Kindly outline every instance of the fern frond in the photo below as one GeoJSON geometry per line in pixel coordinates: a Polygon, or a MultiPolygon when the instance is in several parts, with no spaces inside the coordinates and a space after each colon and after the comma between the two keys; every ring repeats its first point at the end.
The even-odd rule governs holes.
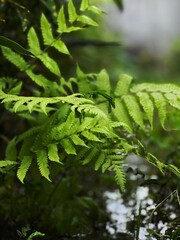
{"type": "Polygon", "coordinates": [[[118,165],[114,164],[113,165],[113,170],[115,175],[115,179],[116,183],[120,186],[121,191],[123,192],[125,188],[126,179],[126,175],[122,165],[123,163],[122,161],[122,163],[118,165]]]}
{"type": "Polygon", "coordinates": [[[59,125],[52,129],[51,133],[52,137],[56,140],[60,140],[66,137],[75,133],[77,128],[78,128],[78,121],[75,117],[74,113],[72,111],[68,116],[65,122],[59,124],[59,125]]]}
{"type": "Polygon", "coordinates": [[[96,6],[92,5],[89,4],[89,0],[82,0],[80,7],[80,11],[84,11],[88,10],[94,13],[98,14],[102,14],[102,11],[98,8],[96,6]]]}
{"type": "Polygon", "coordinates": [[[37,74],[33,73],[32,69],[28,69],[27,71],[26,69],[26,74],[30,77],[33,82],[34,82],[39,86],[43,87],[45,89],[49,87],[53,87],[56,88],[56,84],[57,83],[53,82],[50,81],[41,74],[37,74]]]}
{"type": "Polygon", "coordinates": [[[96,135],[89,131],[83,131],[81,134],[87,139],[90,141],[101,142],[103,141],[96,136],[96,135]]]}
{"type": "Polygon", "coordinates": [[[49,178],[49,173],[50,175],[48,163],[48,158],[46,149],[39,149],[36,153],[37,157],[37,161],[38,165],[41,175],[47,179],[47,180],[52,181],[49,178]]]}
{"type": "Polygon", "coordinates": [[[49,160],[54,161],[60,163],[60,161],[59,157],[57,144],[49,144],[48,147],[48,156],[49,160]]]}
{"type": "Polygon", "coordinates": [[[24,156],[20,164],[20,166],[17,172],[17,176],[22,183],[24,183],[24,179],[27,173],[27,172],[29,169],[31,165],[32,161],[32,156],[24,156]]]}
{"type": "Polygon", "coordinates": [[[131,76],[124,74],[122,75],[120,75],[120,77],[117,83],[114,91],[114,95],[118,97],[121,96],[122,96],[128,93],[129,89],[133,79],[131,76]]]}
{"type": "Polygon", "coordinates": [[[44,14],[42,14],[41,17],[41,28],[43,39],[44,45],[51,45],[54,40],[53,33],[52,35],[52,30],[51,26],[49,22],[44,14]]]}
{"type": "Polygon", "coordinates": [[[157,108],[160,122],[164,129],[165,127],[165,122],[167,114],[167,102],[165,98],[162,93],[158,92],[155,92],[151,93],[151,95],[155,104],[156,108],[157,108]]]}
{"type": "Polygon", "coordinates": [[[108,158],[102,165],[102,173],[103,173],[111,167],[111,160],[108,158]]]}
{"type": "MultiPolygon", "coordinates": [[[[108,115],[101,110],[101,109],[94,105],[90,104],[84,104],[79,106],[78,105],[77,109],[79,112],[83,112],[87,113],[91,115],[96,115],[105,120],[108,120],[108,115]]],[[[76,109],[75,105],[74,107],[73,105],[72,110],[76,109]]]]}
{"type": "Polygon", "coordinates": [[[29,47],[31,51],[36,57],[41,54],[41,50],[39,40],[35,30],[33,27],[31,27],[28,33],[28,41],[29,47]]]}
{"type": "Polygon", "coordinates": [[[55,48],[60,52],[65,54],[70,55],[69,51],[64,42],[59,39],[56,40],[50,45],[55,48]]]}
{"type": "Polygon", "coordinates": [[[22,71],[26,71],[24,70],[28,69],[29,65],[26,62],[21,56],[10,49],[6,47],[1,47],[3,55],[13,64],[17,67],[22,71]]]}
{"type": "Polygon", "coordinates": [[[89,0],[83,0],[81,1],[80,10],[83,11],[84,11],[88,9],[89,5],[89,0]]]}
{"type": "Polygon", "coordinates": [[[58,29],[57,27],[57,32],[62,34],[64,32],[67,30],[66,20],[65,19],[64,7],[63,5],[58,13],[57,20],[58,29]]]}
{"type": "Polygon", "coordinates": [[[168,103],[173,107],[179,110],[180,110],[180,95],[176,95],[172,93],[166,93],[165,95],[164,93],[164,97],[168,100],[168,103]]]}
{"type": "Polygon", "coordinates": [[[155,92],[168,93],[172,93],[178,95],[180,94],[180,89],[177,85],[168,83],[167,84],[163,84],[147,83],[141,83],[143,84],[138,84],[134,85],[131,89],[131,92],[135,93],[140,92],[155,92]]]}
{"type": "Polygon", "coordinates": [[[100,151],[98,149],[94,147],[95,148],[90,149],[86,155],[81,156],[83,166],[84,165],[85,165],[92,161],[92,158],[93,160],[98,153],[100,151]]]}
{"type": "Polygon", "coordinates": [[[0,160],[0,168],[1,168],[13,165],[17,164],[18,163],[13,161],[7,160],[0,160]]]}
{"type": "Polygon", "coordinates": [[[76,18],[77,21],[90,26],[98,26],[98,24],[93,20],[89,17],[85,15],[81,15],[76,18]]]}
{"type": "Polygon", "coordinates": [[[98,87],[100,90],[104,90],[104,91],[108,93],[106,94],[110,94],[110,90],[111,88],[109,76],[104,68],[97,76],[97,81],[98,87]]]}
{"type": "Polygon", "coordinates": [[[77,161],[79,161],[88,156],[89,155],[88,151],[89,153],[89,148],[85,147],[82,147],[77,153],[76,157],[77,161]]]}
{"type": "MultiPolygon", "coordinates": [[[[41,19],[41,28],[44,44],[45,45],[51,46],[57,49],[58,51],[69,55],[69,52],[64,42],[59,39],[60,38],[54,39],[51,26],[49,22],[45,16],[46,15],[42,14],[41,19]]],[[[58,22],[60,26],[62,26],[64,21],[64,29],[60,28],[62,29],[60,31],[64,32],[66,29],[65,17],[64,19],[63,16],[60,15],[65,13],[63,13],[63,7],[59,14],[58,17],[60,17],[60,19],[58,19],[58,22]],[[59,21],[60,21],[62,22],[59,23],[59,21]]],[[[59,31],[59,28],[58,29],[59,31]]]]}
{"type": "Polygon", "coordinates": [[[141,126],[142,129],[144,129],[143,115],[137,100],[135,96],[127,95],[123,96],[122,98],[126,106],[128,111],[127,111],[134,121],[136,123],[140,126],[141,126]]]}
{"type": "Polygon", "coordinates": [[[151,126],[152,129],[153,127],[153,119],[154,109],[154,105],[149,95],[150,94],[148,94],[144,92],[141,92],[137,93],[138,98],[139,96],[139,101],[144,111],[145,112],[149,122],[151,126]]]}
{"type": "Polygon", "coordinates": [[[81,132],[88,129],[91,129],[98,123],[99,119],[97,116],[93,118],[91,117],[86,117],[78,127],[77,132],[81,132]]]}
{"type": "Polygon", "coordinates": [[[132,133],[133,131],[132,126],[131,119],[128,112],[125,107],[124,103],[120,101],[118,100],[120,99],[115,99],[115,106],[116,106],[113,110],[112,108],[112,112],[115,117],[119,122],[123,124],[125,129],[129,132],[132,133]]]}
{"type": "Polygon", "coordinates": [[[103,164],[106,158],[106,155],[102,150],[99,155],[98,154],[97,158],[95,162],[95,166],[94,167],[96,171],[99,170],[99,169],[103,164]]]}
{"type": "Polygon", "coordinates": [[[64,150],[67,154],[71,154],[76,155],[76,153],[77,155],[76,150],[72,143],[68,138],[65,138],[61,140],[60,143],[64,150]]]}
{"type": "Polygon", "coordinates": [[[43,53],[36,56],[36,57],[41,60],[45,67],[51,71],[49,72],[51,72],[59,77],[61,76],[60,70],[58,64],[53,59],[49,57],[48,53],[44,53],[46,52],[43,53]]]}
{"type": "Polygon", "coordinates": [[[83,147],[88,147],[85,143],[77,134],[74,134],[70,136],[70,138],[74,144],[74,145],[85,146],[83,147]]]}
{"type": "Polygon", "coordinates": [[[91,100],[80,97],[82,98],[77,97],[82,95],[78,94],[73,94],[69,96],[61,97],[35,97],[18,96],[4,93],[1,89],[0,94],[0,99],[2,99],[2,103],[8,102],[12,102],[14,105],[14,111],[18,111],[16,110],[21,106],[25,106],[27,110],[33,110],[31,107],[32,104],[34,108],[36,106],[37,107],[45,112],[45,107],[49,104],[61,103],[65,103],[72,104],[72,109],[78,109],[78,111],[86,111],[91,113],[92,114],[101,116],[105,116],[105,114],[99,109],[95,106],[92,104],[95,104],[91,100]],[[92,111],[90,110],[90,106],[92,107],[92,111]],[[30,109],[29,109],[29,105],[27,104],[30,104],[30,109]],[[88,107],[86,110],[86,106],[88,106],[88,107]]]}
{"type": "Polygon", "coordinates": [[[78,16],[76,12],[76,9],[74,5],[72,0],[69,0],[68,4],[68,8],[69,22],[72,23],[75,21],[76,21],[76,20],[78,16]]]}

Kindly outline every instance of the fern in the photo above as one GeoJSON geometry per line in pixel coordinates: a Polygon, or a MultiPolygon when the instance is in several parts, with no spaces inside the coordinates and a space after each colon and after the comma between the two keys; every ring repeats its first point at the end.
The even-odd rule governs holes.
{"type": "Polygon", "coordinates": [[[33,163],[37,162],[40,174],[50,181],[50,165],[54,162],[65,165],[69,161],[84,165],[92,163],[95,170],[114,172],[115,180],[123,191],[125,187],[125,158],[129,153],[133,152],[141,156],[155,166],[163,173],[170,171],[179,176],[180,172],[178,168],[173,165],[164,164],[151,154],[147,152],[136,136],[136,131],[139,127],[145,132],[148,124],[153,128],[155,112],[158,112],[160,124],[165,128],[168,114],[172,109],[180,110],[180,87],[173,84],[152,84],[148,83],[136,84],[131,76],[125,74],[120,76],[114,88],[111,83],[107,70],[103,70],[96,74],[92,73],[86,74],[77,66],[76,76],[66,80],[61,75],[61,70],[57,59],[50,52],[51,47],[56,53],[71,54],[63,40],[63,34],[81,30],[88,26],[97,26],[96,22],[88,16],[88,12],[100,15],[102,11],[90,4],[88,0],[81,0],[80,9],[76,9],[73,0],[69,0],[66,9],[63,5],[57,14],[56,19],[57,27],[53,28],[46,16],[42,13],[40,21],[40,32],[36,33],[35,29],[31,27],[27,36],[29,46],[31,54],[25,59],[21,55],[6,47],[2,47],[2,52],[6,59],[16,66],[29,80],[33,81],[34,90],[29,90],[24,97],[22,89],[24,82],[17,80],[14,88],[10,78],[1,78],[0,91],[0,100],[7,110],[27,119],[33,125],[26,131],[10,141],[6,151],[6,160],[0,161],[0,167],[18,164],[17,176],[22,183],[33,163]]]}
{"type": "Polygon", "coordinates": [[[21,163],[19,168],[17,172],[17,176],[22,183],[23,183],[24,179],[29,168],[32,162],[32,157],[30,156],[24,156],[21,163]]]}
{"type": "Polygon", "coordinates": [[[50,170],[49,172],[48,161],[47,153],[46,149],[39,149],[37,153],[36,151],[37,159],[37,161],[41,175],[47,179],[47,180],[52,181],[49,178],[50,170]]]}
{"type": "Polygon", "coordinates": [[[116,164],[113,164],[113,170],[115,174],[115,180],[118,184],[123,192],[125,188],[126,179],[126,175],[124,170],[122,166],[120,165],[117,166],[116,164]]]}

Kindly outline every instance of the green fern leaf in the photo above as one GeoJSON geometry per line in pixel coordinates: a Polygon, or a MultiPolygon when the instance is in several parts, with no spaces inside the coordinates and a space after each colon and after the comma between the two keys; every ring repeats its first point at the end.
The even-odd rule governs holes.
{"type": "Polygon", "coordinates": [[[93,5],[90,5],[88,8],[88,10],[94,13],[99,15],[103,13],[104,12],[97,7],[93,5]]]}
{"type": "Polygon", "coordinates": [[[17,176],[22,183],[24,183],[24,179],[27,173],[27,172],[31,165],[32,161],[32,157],[30,156],[24,156],[22,160],[19,168],[17,172],[17,176]]]}
{"type": "Polygon", "coordinates": [[[8,160],[0,160],[0,168],[5,167],[12,165],[18,164],[16,162],[8,160]]]}
{"type": "Polygon", "coordinates": [[[88,17],[84,15],[81,15],[77,17],[76,20],[86,25],[93,26],[98,26],[98,25],[95,21],[88,17]]]}
{"type": "Polygon", "coordinates": [[[139,98],[140,103],[143,108],[150,123],[151,127],[152,129],[153,127],[153,119],[154,109],[154,105],[151,99],[150,98],[149,94],[148,94],[144,92],[141,92],[137,93],[137,95],[139,98]]]}
{"type": "Polygon", "coordinates": [[[44,44],[45,45],[51,45],[54,40],[53,33],[52,35],[52,30],[51,26],[49,22],[43,13],[41,16],[41,28],[44,44]]]}
{"type": "Polygon", "coordinates": [[[54,161],[60,163],[60,161],[59,157],[57,144],[49,144],[48,147],[48,158],[52,161],[54,161]]]}
{"type": "Polygon", "coordinates": [[[133,79],[131,76],[124,74],[122,76],[121,74],[119,81],[118,81],[114,91],[114,95],[118,97],[124,95],[128,93],[131,83],[133,79]]]}
{"type": "Polygon", "coordinates": [[[100,122],[99,126],[91,128],[91,132],[99,133],[100,134],[104,134],[106,137],[110,138],[119,137],[112,131],[114,130],[110,129],[106,126],[101,125],[101,124],[100,122]]]}
{"type": "Polygon", "coordinates": [[[95,163],[95,167],[94,167],[96,171],[101,167],[105,160],[106,156],[104,152],[102,151],[101,151],[97,158],[95,163]]]}
{"type": "Polygon", "coordinates": [[[116,106],[113,110],[112,108],[112,112],[118,121],[123,124],[125,129],[129,132],[131,133],[133,132],[132,127],[131,120],[129,115],[125,107],[123,101],[122,103],[119,99],[115,99],[115,106],[116,106]]]}
{"type": "Polygon", "coordinates": [[[49,56],[47,53],[43,53],[43,54],[37,56],[38,58],[39,59],[40,59],[47,69],[48,69],[53,73],[59,77],[60,77],[61,73],[60,74],[60,70],[57,63],[51,58],[49,56]]]}
{"type": "Polygon", "coordinates": [[[88,10],[94,13],[98,14],[102,14],[102,11],[98,8],[95,6],[89,5],[89,0],[82,0],[80,8],[80,11],[84,11],[88,10]]]}
{"type": "Polygon", "coordinates": [[[68,9],[69,19],[70,23],[72,23],[77,20],[78,15],[77,15],[75,7],[72,0],[69,0],[68,5],[68,9]]]}
{"type": "Polygon", "coordinates": [[[86,157],[87,157],[88,154],[89,156],[89,148],[87,147],[82,147],[77,153],[76,160],[77,158],[77,161],[81,160],[86,157]]]}
{"type": "Polygon", "coordinates": [[[79,145],[82,146],[87,147],[87,146],[83,140],[76,134],[74,134],[70,136],[70,138],[75,145],[79,145]]]}
{"type": "Polygon", "coordinates": [[[82,157],[85,159],[82,160],[82,164],[85,165],[89,163],[94,159],[97,154],[99,150],[96,148],[92,148],[90,152],[87,152],[89,153],[82,157]]]}
{"type": "Polygon", "coordinates": [[[138,91],[145,92],[154,92],[169,93],[173,93],[179,95],[180,93],[180,89],[177,85],[173,84],[163,84],[147,83],[141,83],[143,84],[138,84],[133,86],[131,89],[131,91],[135,93],[136,92],[140,92],[138,91]]]}
{"type": "MultiPolygon", "coordinates": [[[[28,102],[27,101],[27,106],[29,110],[30,114],[31,113],[34,106],[41,102],[42,101],[38,98],[33,100],[32,100],[28,102]]],[[[17,109],[16,108],[16,110],[17,110],[17,109]]]]}
{"type": "Polygon", "coordinates": [[[102,173],[103,173],[107,170],[108,170],[111,165],[111,161],[112,160],[108,159],[104,162],[106,163],[103,163],[102,168],[102,173]]]}
{"type": "Polygon", "coordinates": [[[97,81],[98,87],[99,89],[107,92],[107,94],[110,94],[111,85],[110,84],[109,76],[106,71],[105,69],[101,71],[97,76],[97,81]]]}
{"type": "Polygon", "coordinates": [[[47,180],[52,181],[49,178],[49,173],[50,175],[48,164],[48,160],[47,151],[44,149],[40,149],[38,150],[40,151],[36,152],[37,156],[37,161],[38,165],[41,175],[47,179],[47,180]]]}
{"type": "Polygon", "coordinates": [[[57,26],[58,24],[57,32],[62,34],[64,32],[67,30],[66,19],[65,21],[64,7],[62,6],[58,14],[57,19],[57,26]]]}
{"type": "Polygon", "coordinates": [[[36,57],[41,54],[40,44],[36,33],[34,28],[32,27],[31,27],[28,33],[28,43],[31,51],[36,57]]]}
{"type": "Polygon", "coordinates": [[[89,6],[89,0],[82,0],[80,7],[80,10],[83,11],[87,10],[89,6]]]}
{"type": "Polygon", "coordinates": [[[163,95],[159,92],[153,92],[155,93],[151,93],[151,97],[152,96],[155,103],[156,109],[157,107],[160,122],[163,128],[165,128],[165,122],[167,114],[167,105],[166,100],[163,95]]]}
{"type": "Polygon", "coordinates": [[[18,108],[20,107],[25,103],[27,103],[27,99],[25,98],[20,100],[15,103],[13,108],[14,112],[17,112],[18,108]]]}
{"type": "Polygon", "coordinates": [[[74,134],[75,130],[76,132],[76,127],[78,127],[78,119],[76,119],[73,112],[71,112],[68,116],[67,120],[59,125],[55,128],[52,131],[52,135],[54,139],[59,140],[65,138],[67,136],[74,134]]]}
{"type": "Polygon", "coordinates": [[[52,87],[56,87],[56,83],[54,82],[52,82],[47,79],[41,74],[37,74],[33,73],[31,69],[28,69],[26,72],[26,73],[32,80],[33,81],[39,86],[44,87],[42,88],[52,87]]]}
{"type": "MultiPolygon", "coordinates": [[[[99,118],[101,118],[105,120],[108,120],[108,115],[101,110],[101,109],[94,105],[90,104],[83,104],[79,106],[78,106],[77,110],[80,112],[84,112],[92,115],[99,116],[99,118]]],[[[72,110],[76,109],[76,107],[75,105],[71,108],[72,110]]]]}
{"type": "MultiPolygon", "coordinates": [[[[41,100],[40,105],[41,110],[47,115],[47,105],[49,104],[50,100],[48,99],[43,99],[45,100],[41,100]]],[[[35,101],[36,100],[32,101],[35,102],[35,101]]],[[[53,102],[54,101],[50,102],[53,103],[53,102]]],[[[52,98],[52,100],[53,100],[53,99],[52,98]]]]}
{"type": "Polygon", "coordinates": [[[89,117],[86,117],[83,121],[78,127],[77,132],[81,132],[88,129],[91,129],[98,123],[99,119],[97,116],[93,118],[89,117]]]}
{"type": "Polygon", "coordinates": [[[126,177],[123,167],[121,165],[117,166],[118,165],[113,165],[113,170],[115,174],[115,180],[120,187],[121,191],[123,192],[125,188],[126,178],[126,177]]]}
{"type": "Polygon", "coordinates": [[[5,47],[1,47],[3,55],[13,64],[17,67],[22,71],[25,71],[29,66],[21,56],[10,49],[5,47]]]}
{"type": "Polygon", "coordinates": [[[52,43],[53,48],[54,47],[55,48],[60,52],[65,54],[70,55],[70,54],[64,42],[59,39],[57,40],[52,43]]]}
{"type": "Polygon", "coordinates": [[[95,135],[91,132],[89,131],[83,131],[81,134],[86,138],[91,141],[102,142],[102,140],[101,140],[95,135]]]}
{"type": "Polygon", "coordinates": [[[168,103],[173,107],[179,110],[180,110],[180,100],[179,96],[172,93],[166,93],[165,95],[164,93],[164,97],[168,100],[168,103]]]}
{"type": "Polygon", "coordinates": [[[71,142],[68,138],[65,138],[61,140],[60,143],[63,148],[67,154],[71,154],[76,155],[77,153],[76,154],[76,149],[75,148],[71,142]]]}
{"type": "Polygon", "coordinates": [[[141,126],[142,129],[144,129],[143,115],[139,105],[135,96],[129,95],[124,95],[122,98],[127,108],[129,114],[135,122],[136,123],[140,126],[141,126]]]}

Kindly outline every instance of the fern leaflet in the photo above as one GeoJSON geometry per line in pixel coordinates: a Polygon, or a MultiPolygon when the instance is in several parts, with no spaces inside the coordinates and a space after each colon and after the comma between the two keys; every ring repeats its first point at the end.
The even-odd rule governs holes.
{"type": "Polygon", "coordinates": [[[29,168],[32,162],[32,157],[30,156],[24,156],[22,160],[19,168],[17,172],[17,176],[22,183],[24,183],[24,179],[29,168]]]}

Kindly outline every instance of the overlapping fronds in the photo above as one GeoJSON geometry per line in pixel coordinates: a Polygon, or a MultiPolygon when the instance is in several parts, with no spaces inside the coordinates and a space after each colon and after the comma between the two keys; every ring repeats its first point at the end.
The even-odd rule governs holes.
{"type": "Polygon", "coordinates": [[[21,71],[25,72],[31,80],[37,84],[38,86],[43,87],[46,92],[49,87],[52,87],[58,91],[58,87],[56,82],[49,79],[40,72],[36,67],[35,59],[40,60],[44,68],[57,77],[61,79],[61,71],[58,64],[56,60],[52,58],[49,54],[49,49],[53,48],[59,52],[65,54],[70,54],[68,49],[62,38],[63,33],[69,33],[74,31],[83,30],[85,26],[97,26],[97,23],[91,18],[83,13],[89,11],[95,13],[93,14],[98,14],[102,13],[97,7],[89,4],[90,1],[82,0],[80,8],[80,13],[77,14],[76,9],[72,0],[68,1],[67,14],[63,7],[65,6],[62,6],[57,15],[56,21],[57,25],[57,29],[55,31],[52,28],[51,24],[47,18],[44,14],[41,15],[40,26],[41,32],[41,36],[38,35],[34,27],[31,27],[27,35],[27,37],[29,48],[30,56],[32,59],[31,63],[26,61],[23,56],[9,48],[4,46],[1,47],[3,53],[5,57],[21,71]]]}
{"type": "Polygon", "coordinates": [[[57,29],[52,28],[51,24],[43,13],[40,22],[40,33],[36,32],[35,28],[31,27],[27,36],[29,48],[31,53],[26,59],[18,53],[7,47],[2,47],[2,51],[5,57],[29,78],[37,88],[32,90],[32,95],[28,92],[27,96],[22,96],[22,88],[23,82],[9,78],[1,78],[0,89],[0,99],[6,109],[28,120],[33,122],[33,126],[26,131],[9,142],[6,152],[6,159],[0,162],[0,169],[18,163],[19,165],[17,175],[20,181],[24,182],[25,177],[32,163],[36,162],[41,175],[50,181],[50,166],[53,162],[62,165],[68,160],[84,165],[93,162],[95,170],[108,171],[114,172],[115,180],[123,191],[126,183],[124,166],[125,164],[125,158],[130,152],[134,152],[139,155],[147,159],[150,163],[154,165],[164,174],[167,169],[180,177],[180,170],[172,164],[166,165],[145,150],[144,146],[140,143],[135,134],[138,126],[144,131],[148,125],[153,129],[155,112],[157,112],[162,127],[166,128],[166,122],[168,113],[173,109],[180,110],[180,87],[172,84],[155,84],[149,83],[137,84],[133,83],[131,76],[125,75],[121,75],[115,87],[112,88],[108,73],[104,70],[97,74],[84,74],[81,69],[77,66],[77,76],[73,77],[68,80],[64,79],[61,75],[61,70],[58,61],[49,54],[49,49],[52,49],[58,53],[70,55],[69,51],[62,39],[62,35],[75,31],[82,30],[88,26],[97,26],[97,23],[86,14],[89,11],[96,14],[102,13],[97,7],[90,5],[88,0],[82,0],[79,11],[76,9],[72,0],[67,2],[67,10],[62,6],[57,15],[57,29]],[[29,56],[30,61],[26,61],[29,56]]]}
{"type": "Polygon", "coordinates": [[[171,108],[180,109],[180,87],[173,84],[158,84],[146,83],[134,85],[130,86],[129,76],[122,76],[119,80],[115,89],[115,104],[120,105],[120,111],[117,109],[113,110],[114,114],[118,120],[126,123],[132,131],[132,126],[131,122],[134,122],[140,126],[145,129],[147,121],[150,125],[153,129],[153,122],[154,112],[157,111],[159,116],[160,123],[165,129],[165,124],[167,115],[171,108]],[[122,111],[124,114],[120,115],[122,111]],[[123,89],[126,88],[126,90],[123,89]]]}

